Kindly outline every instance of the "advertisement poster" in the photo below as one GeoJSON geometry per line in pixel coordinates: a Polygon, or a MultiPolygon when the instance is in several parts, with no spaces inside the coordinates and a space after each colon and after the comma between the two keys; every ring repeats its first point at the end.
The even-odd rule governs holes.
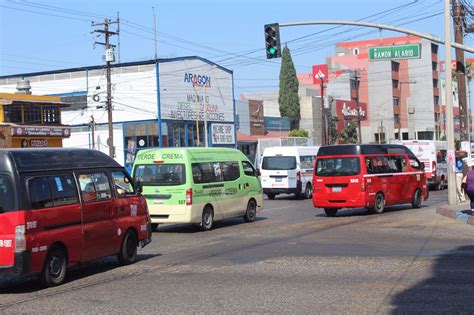
{"type": "Polygon", "coordinates": [[[219,124],[213,123],[212,125],[211,123],[212,137],[212,143],[215,144],[235,144],[235,140],[234,125],[230,124],[219,124]]]}

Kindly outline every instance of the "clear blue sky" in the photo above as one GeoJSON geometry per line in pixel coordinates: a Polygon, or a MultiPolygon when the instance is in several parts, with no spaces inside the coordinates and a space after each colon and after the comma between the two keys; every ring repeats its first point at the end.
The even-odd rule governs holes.
{"type": "MultiPolygon", "coordinates": [[[[220,64],[234,71],[236,98],[244,91],[277,90],[280,60],[265,60],[263,25],[274,22],[281,23],[314,20],[358,20],[395,25],[443,37],[443,0],[378,1],[374,0],[348,1],[339,0],[327,1],[303,0],[207,0],[195,1],[173,0],[152,1],[138,0],[132,1],[112,0],[0,0],[0,75],[5,75],[102,64],[103,47],[99,46],[93,49],[92,44],[96,39],[92,33],[91,21],[101,22],[105,16],[114,18],[119,11],[121,20],[121,62],[151,59],[154,55],[152,7],[155,7],[159,57],[171,57],[198,55],[220,64]]],[[[305,26],[280,29],[282,42],[288,42],[298,72],[311,72],[311,65],[325,63],[325,57],[334,54],[334,44],[337,42],[379,37],[378,30],[345,26],[330,30],[333,26],[305,26]],[[319,33],[300,40],[294,39],[314,33],[319,33]]],[[[387,37],[399,34],[384,31],[383,36],[387,37]]],[[[465,44],[473,45],[469,36],[465,44]]]]}

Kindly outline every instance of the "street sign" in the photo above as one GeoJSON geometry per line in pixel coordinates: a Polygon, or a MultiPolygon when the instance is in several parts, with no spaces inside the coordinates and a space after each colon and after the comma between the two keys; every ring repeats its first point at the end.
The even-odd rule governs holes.
{"type": "Polygon", "coordinates": [[[375,47],[369,47],[369,61],[380,61],[402,59],[419,59],[421,56],[421,44],[408,44],[406,45],[383,46],[375,47]]]}

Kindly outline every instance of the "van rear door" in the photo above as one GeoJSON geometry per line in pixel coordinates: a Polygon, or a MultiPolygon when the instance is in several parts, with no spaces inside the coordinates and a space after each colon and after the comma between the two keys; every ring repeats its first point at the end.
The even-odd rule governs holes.
{"type": "Polygon", "coordinates": [[[320,198],[326,200],[335,207],[340,207],[349,206],[358,203],[362,200],[363,188],[363,178],[361,174],[360,158],[348,156],[337,156],[333,157],[321,157],[317,159],[314,186],[315,194],[316,198],[320,198]]]}
{"type": "Polygon", "coordinates": [[[297,164],[295,156],[289,156],[277,155],[275,156],[264,156],[262,162],[261,172],[262,184],[263,188],[297,188],[297,164]]]}
{"type": "Polygon", "coordinates": [[[24,212],[16,211],[15,206],[16,194],[13,188],[13,184],[11,178],[6,175],[0,175],[0,268],[9,267],[14,265],[15,239],[15,232],[16,226],[25,224],[24,221],[24,212]]]}

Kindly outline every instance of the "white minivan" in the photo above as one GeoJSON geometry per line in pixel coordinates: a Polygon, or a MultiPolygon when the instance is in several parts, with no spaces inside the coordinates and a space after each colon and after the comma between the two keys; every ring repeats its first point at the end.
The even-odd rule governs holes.
{"type": "Polygon", "coordinates": [[[313,146],[306,146],[302,147],[294,146],[271,147],[265,148],[260,162],[261,178],[263,191],[269,199],[274,199],[279,193],[294,194],[300,198],[312,198],[312,178],[314,167],[314,163],[319,147],[313,146]]]}

